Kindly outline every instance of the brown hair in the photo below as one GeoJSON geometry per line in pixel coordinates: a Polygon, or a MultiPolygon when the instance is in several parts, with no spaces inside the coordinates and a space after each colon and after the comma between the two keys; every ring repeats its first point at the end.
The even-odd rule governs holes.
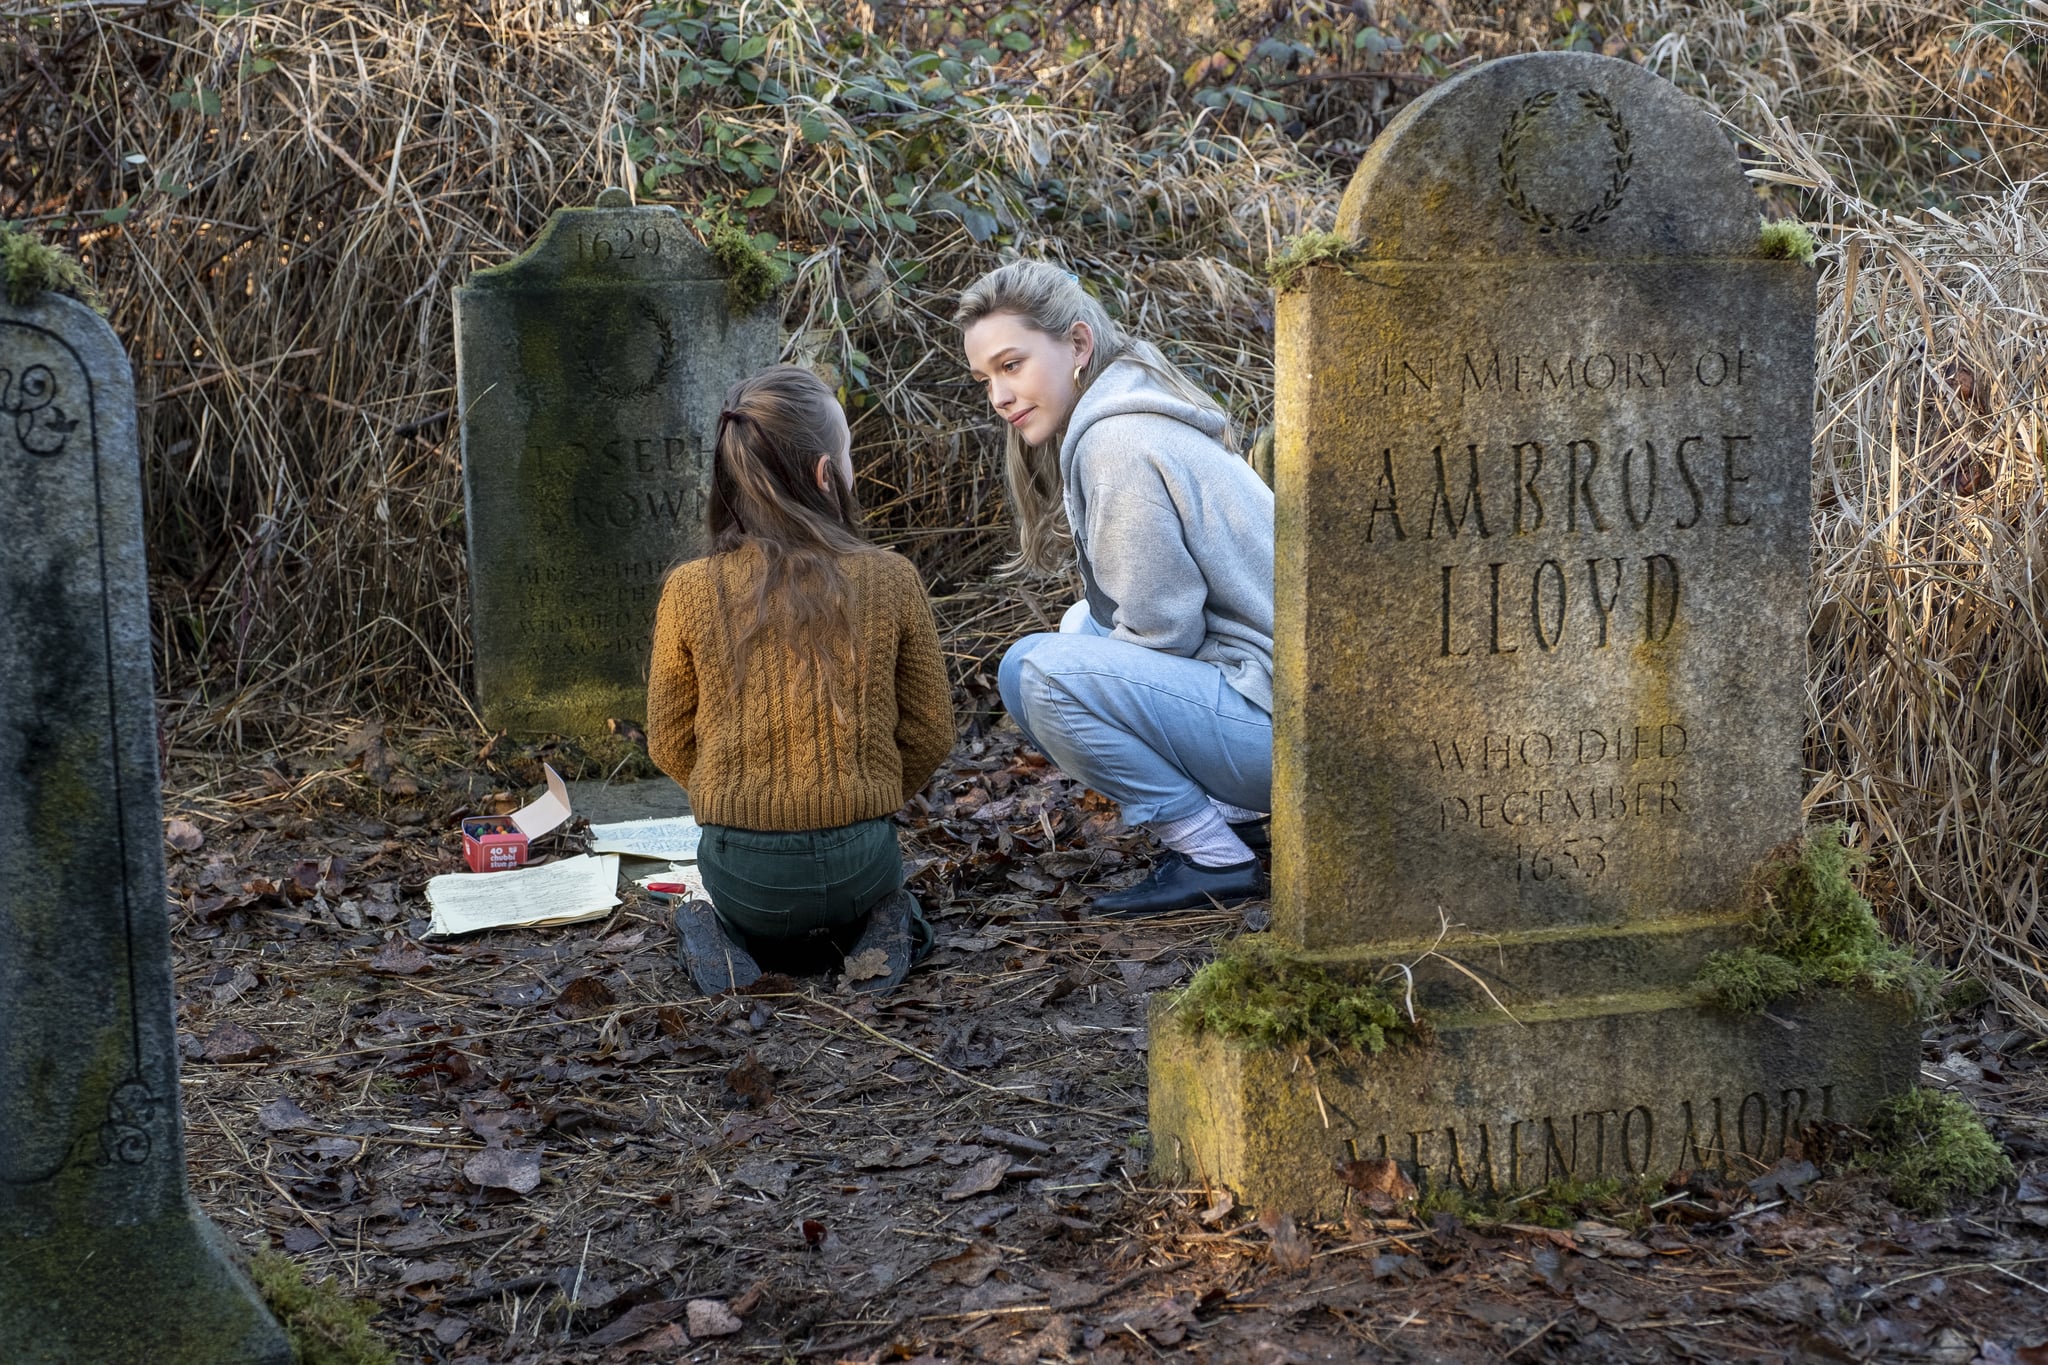
{"type": "MultiPolygon", "coordinates": [[[[963,331],[986,317],[1005,313],[1016,316],[1035,329],[1056,338],[1071,338],[1075,324],[1085,322],[1093,338],[1093,350],[1076,386],[1082,394],[1111,363],[1127,359],[1149,371],[1170,390],[1198,406],[1220,411],[1218,403],[1189,379],[1151,342],[1125,333],[1072,273],[1049,262],[1019,259],[987,272],[962,292],[952,321],[963,331]]],[[[1002,567],[1009,572],[1066,573],[1073,565],[1073,540],[1065,518],[1059,456],[1065,433],[1065,422],[1043,445],[1031,446],[1013,426],[1005,435],[1004,474],[1019,537],[1019,553],[1002,567]]],[[[1231,444],[1227,422],[1222,441],[1231,444]]]]}
{"type": "MultiPolygon", "coordinates": [[[[734,636],[734,688],[743,687],[749,659],[773,613],[789,624],[785,647],[795,654],[800,672],[812,671],[837,710],[843,659],[850,664],[858,647],[850,584],[839,563],[843,556],[868,550],[853,489],[845,483],[836,459],[843,415],[830,389],[810,370],[781,364],[739,381],[727,390],[717,424],[707,517],[710,547],[714,555],[750,548],[761,556],[761,570],[751,612],[734,636]],[[827,488],[819,488],[815,472],[821,456],[829,457],[827,488]]],[[[724,580],[715,573],[712,578],[722,596],[724,580]]]]}

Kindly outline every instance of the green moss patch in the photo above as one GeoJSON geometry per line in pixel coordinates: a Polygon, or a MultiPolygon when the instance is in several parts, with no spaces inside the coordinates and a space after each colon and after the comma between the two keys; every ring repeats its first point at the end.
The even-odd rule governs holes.
{"type": "Polygon", "coordinates": [[[1276,291],[1284,293],[1301,285],[1309,268],[1321,264],[1341,264],[1353,249],[1353,243],[1341,234],[1335,232],[1309,231],[1286,242],[1278,253],[1269,258],[1265,268],[1266,277],[1276,291]]]}
{"type": "Polygon", "coordinates": [[[251,1260],[250,1271],[257,1288],[289,1338],[297,1365],[395,1365],[395,1351],[367,1325],[376,1307],[347,1295],[333,1277],[311,1284],[298,1263],[285,1254],[267,1250],[258,1252],[251,1260]]]}
{"type": "Polygon", "coordinates": [[[1884,1102],[1868,1125],[1873,1145],[1862,1164],[1887,1180],[1892,1199],[1927,1216],[1940,1213],[1957,1200],[1982,1196],[2015,1175],[2009,1158],[1966,1099],[1949,1092],[1913,1089],[1884,1102]]]}
{"type": "Polygon", "coordinates": [[[1232,942],[1216,960],[1201,968],[1171,1006],[1175,1023],[1193,1034],[1209,1033],[1258,1046],[1273,1047],[1319,1044],[1377,1055],[1393,1043],[1419,1040],[1425,1031],[1419,1021],[1408,1018],[1383,982],[1359,983],[1344,980],[1321,965],[1289,953],[1264,935],[1246,935],[1232,942]]]}
{"type": "Polygon", "coordinates": [[[735,313],[750,312],[773,297],[788,279],[789,270],[769,253],[774,244],[773,238],[749,233],[744,224],[722,214],[700,220],[708,248],[725,276],[728,302],[735,313]]]}
{"type": "Polygon", "coordinates": [[[1761,254],[1770,259],[1788,259],[1811,265],[1816,255],[1816,241],[1810,229],[1804,224],[1794,220],[1777,220],[1762,222],[1759,245],[1761,254]]]}
{"type": "Polygon", "coordinates": [[[1811,833],[1795,853],[1766,864],[1759,872],[1760,907],[1756,919],[1757,943],[1733,952],[1710,954],[1695,983],[1718,1005],[1737,1012],[1759,1012],[1775,1000],[1817,988],[1852,988],[1906,992],[1923,1015],[1937,998],[1941,971],[1917,960],[1911,952],[1889,942],[1853,879],[1868,857],[1845,843],[1846,828],[1838,823],[1811,833]]]}
{"type": "Polygon", "coordinates": [[[5,224],[0,224],[0,269],[4,269],[8,301],[18,307],[29,305],[42,292],[56,292],[85,302],[100,312],[106,311],[101,298],[82,268],[73,258],[29,233],[5,224]]]}

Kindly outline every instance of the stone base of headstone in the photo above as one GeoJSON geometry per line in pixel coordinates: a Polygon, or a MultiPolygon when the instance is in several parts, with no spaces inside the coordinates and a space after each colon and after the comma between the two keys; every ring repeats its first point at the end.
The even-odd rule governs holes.
{"type": "MultiPolygon", "coordinates": [[[[1910,1007],[1901,997],[1834,991],[1774,1005],[1766,1015],[1735,1014],[1704,1005],[1683,983],[1626,989],[1630,968],[1652,962],[1677,967],[1733,937],[1724,923],[1608,937],[1590,954],[1586,940],[1488,947],[1533,981],[1568,967],[1591,990],[1543,1003],[1493,1003],[1467,978],[1450,1010],[1426,1012],[1433,1036],[1374,1055],[1251,1046],[1182,1030],[1164,999],[1153,1007],[1149,1061],[1153,1172],[1164,1181],[1230,1189],[1246,1205],[1320,1215],[1340,1214],[1350,1194],[1338,1170],[1349,1159],[1392,1157],[1423,1192],[1446,1186],[1482,1197],[1567,1181],[1666,1177],[1684,1169],[1746,1179],[1770,1167],[1810,1121],[1861,1122],[1881,1100],[1910,1086],[1917,1069],[1919,1038],[1910,1007]]],[[[1417,994],[1441,997],[1455,972],[1438,959],[1420,964],[1417,994]]],[[[1451,955],[1478,966],[1483,957],[1451,947],[1451,955]]],[[[1386,954],[1351,964],[1369,972],[1386,954]]]]}
{"type": "Polygon", "coordinates": [[[294,1359],[290,1346],[211,1222],[189,1205],[144,1222],[123,1226],[99,1226],[68,1236],[12,1238],[0,1253],[0,1356],[23,1365],[286,1365],[294,1359]]]}
{"type": "Polygon", "coordinates": [[[1428,1024],[1427,1041],[1394,1045],[1380,1055],[1252,1046],[1182,1030],[1163,997],[1152,1009],[1149,1055],[1153,1172],[1165,1181],[1230,1189],[1245,1204],[1322,1215],[1340,1213],[1350,1195],[1338,1168],[1349,1159],[1392,1157],[1423,1192],[1448,1187],[1485,1198],[1565,1181],[1666,1177],[1684,1169],[1748,1179],[1777,1161],[1809,1121],[1862,1122],[1880,1101],[1910,1086],[1918,1068],[1919,1031],[1904,997],[1838,990],[1778,1003],[1759,1016],[1706,1006],[1692,983],[1709,955],[1751,942],[1745,916],[1716,914],[1605,927],[1573,926],[1484,936],[1458,935],[1302,954],[1345,980],[1378,982],[1428,1024]]]}

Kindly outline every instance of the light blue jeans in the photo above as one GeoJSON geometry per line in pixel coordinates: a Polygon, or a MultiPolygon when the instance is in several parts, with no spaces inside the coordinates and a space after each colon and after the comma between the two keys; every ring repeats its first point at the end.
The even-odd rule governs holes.
{"type": "Polygon", "coordinates": [[[998,670],[998,684],[1005,706],[1029,739],[1066,774],[1120,803],[1123,820],[1131,824],[1180,819],[1198,812],[1210,798],[1251,810],[1269,810],[1272,774],[1272,723],[1269,715],[1230,687],[1217,666],[1113,639],[1090,617],[1085,601],[1066,611],[1058,632],[1027,635],[1007,651],[998,670]]]}

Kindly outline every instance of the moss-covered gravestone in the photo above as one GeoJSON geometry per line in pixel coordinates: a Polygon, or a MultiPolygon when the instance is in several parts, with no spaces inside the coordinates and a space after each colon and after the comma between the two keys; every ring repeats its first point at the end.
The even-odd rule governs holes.
{"type": "Polygon", "coordinates": [[[232,1365],[290,1361],[289,1347],[187,1193],[181,1126],[134,400],[127,358],[113,333],[87,306],[46,293],[26,308],[0,304],[0,646],[0,1359],[33,1365],[232,1365]]]}
{"type": "Polygon", "coordinates": [[[1388,974],[1436,1020],[1433,1045],[1317,1060],[1193,1036],[1162,1014],[1151,1046],[1155,1156],[1165,1174],[1226,1183],[1255,1201],[1331,1209],[1345,1194],[1334,1168],[1348,1158],[1393,1156],[1421,1180],[1484,1190],[1770,1162],[1808,1118],[1856,1119],[1913,1075],[1916,1037],[1903,1001],[1843,995],[1785,1003],[1775,1019],[1707,1010],[1690,984],[1707,953],[1744,940],[1744,880],[1770,849],[1801,831],[1814,295],[1810,267],[1764,253],[1756,198],[1710,112],[1640,67],[1587,54],[1540,54],[1491,62],[1418,99],[1378,138],[1340,206],[1341,248],[1284,290],[1278,314],[1274,936],[1353,980],[1388,974]]]}
{"type": "Polygon", "coordinates": [[[776,361],[780,344],[773,311],[758,300],[732,299],[727,279],[675,208],[631,206],[610,190],[597,208],[561,209],[519,259],[474,273],[454,296],[477,687],[487,724],[520,733],[604,734],[609,718],[642,720],[654,614],[667,569],[701,549],[711,450],[722,395],[733,381],[776,361]]]}

